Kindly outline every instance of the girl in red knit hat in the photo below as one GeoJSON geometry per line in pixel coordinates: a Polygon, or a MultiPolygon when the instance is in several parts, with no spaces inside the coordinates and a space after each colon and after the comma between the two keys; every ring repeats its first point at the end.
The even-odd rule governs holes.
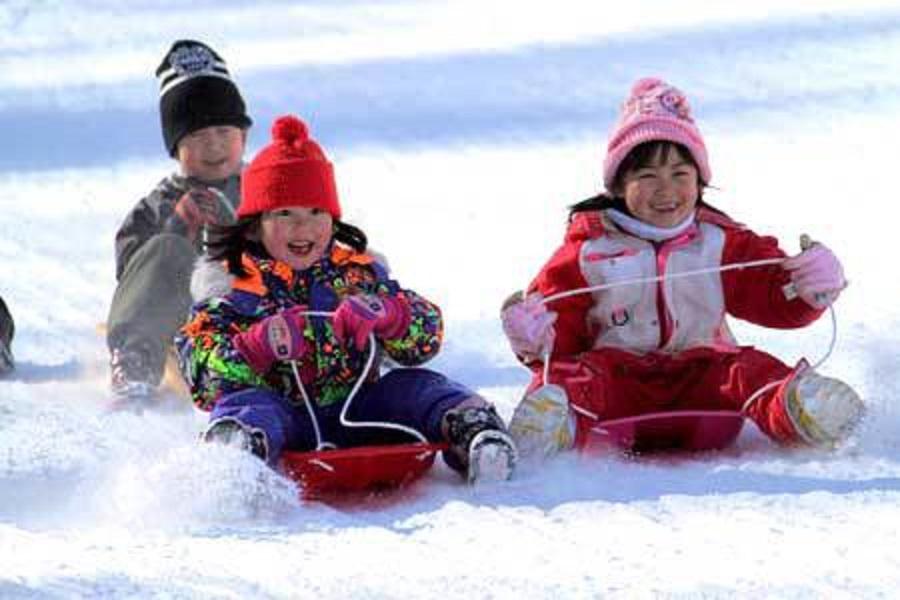
{"type": "Polygon", "coordinates": [[[391,278],[384,263],[366,250],[366,235],[342,220],[332,166],[301,120],[288,115],[274,122],[271,141],[244,170],[237,224],[217,230],[208,245],[210,261],[199,264],[191,283],[195,301],[191,319],[177,337],[181,366],[197,406],[211,413],[205,440],[235,441],[274,466],[283,450],[299,451],[414,441],[412,429],[431,442],[450,442],[445,461],[472,481],[510,477],[517,453],[495,409],[472,391],[438,373],[417,367],[438,353],[443,336],[440,308],[391,278]],[[379,376],[379,361],[384,354],[405,367],[379,376]],[[382,427],[351,426],[346,423],[385,423],[382,427]]]}
{"type": "Polygon", "coordinates": [[[521,294],[509,299],[502,310],[503,327],[515,354],[536,373],[527,395],[516,410],[509,428],[522,454],[546,455],[571,446],[584,447],[596,422],[672,410],[742,410],[767,435],[778,442],[833,446],[848,436],[864,410],[858,395],[843,382],[820,375],[804,361],[792,368],[766,352],[738,344],[726,324],[726,314],[770,328],[800,328],[816,320],[846,286],[840,262],[824,244],[814,243],[789,259],[774,238],[760,236],[703,202],[703,191],[712,178],[706,148],[683,92],[659,79],[649,78],[635,82],[609,140],[602,173],[607,192],[573,206],[565,240],[533,281],[523,301],[521,294]]]}

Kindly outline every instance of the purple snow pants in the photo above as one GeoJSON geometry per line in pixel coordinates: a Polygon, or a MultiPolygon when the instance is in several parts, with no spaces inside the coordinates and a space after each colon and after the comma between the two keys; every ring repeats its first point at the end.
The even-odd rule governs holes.
{"type": "MultiPolygon", "coordinates": [[[[436,372],[420,368],[403,368],[390,371],[376,382],[363,385],[352,402],[347,418],[351,421],[384,421],[411,427],[419,431],[431,442],[442,441],[441,421],[445,413],[466,399],[475,396],[474,392],[436,372]]],[[[246,426],[264,431],[268,442],[270,464],[276,464],[283,450],[304,451],[316,449],[315,429],[305,406],[293,406],[280,395],[269,390],[253,388],[225,396],[214,407],[210,416],[210,421],[225,417],[236,419],[246,426]]],[[[411,436],[402,432],[374,427],[356,428],[345,427],[339,423],[340,405],[315,409],[322,440],[340,447],[350,447],[368,445],[386,445],[414,441],[411,436]]]]}

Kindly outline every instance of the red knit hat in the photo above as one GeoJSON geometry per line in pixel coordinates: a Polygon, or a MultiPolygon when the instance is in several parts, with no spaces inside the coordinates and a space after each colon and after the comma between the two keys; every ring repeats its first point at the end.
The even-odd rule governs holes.
{"type": "Polygon", "coordinates": [[[237,213],[238,217],[244,217],[281,208],[296,206],[323,209],[338,219],[341,215],[332,165],[318,144],[309,137],[308,129],[304,122],[291,114],[277,118],[272,127],[272,142],[261,150],[242,173],[241,201],[237,213]]]}
{"type": "Polygon", "coordinates": [[[636,81],[622,107],[622,113],[610,136],[603,166],[604,183],[607,190],[612,191],[617,170],[630,151],[641,143],[653,141],[668,141],[681,144],[687,148],[697,165],[700,177],[705,185],[710,182],[711,174],[704,140],[692,117],[686,97],[680,90],[657,78],[645,78],[636,81]]]}

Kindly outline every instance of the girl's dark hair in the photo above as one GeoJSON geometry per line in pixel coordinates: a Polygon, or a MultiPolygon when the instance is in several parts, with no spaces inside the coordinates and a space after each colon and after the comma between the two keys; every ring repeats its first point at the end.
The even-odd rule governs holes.
{"type": "MultiPolygon", "coordinates": [[[[662,161],[666,161],[672,151],[676,151],[681,158],[691,163],[697,170],[699,179],[699,167],[687,147],[679,143],[665,140],[655,140],[642,143],[634,147],[621,162],[617,170],[614,181],[614,188],[620,188],[625,173],[651,165],[658,153],[662,161]]],[[[569,221],[576,213],[613,208],[632,216],[625,203],[624,198],[617,196],[610,190],[578,202],[570,206],[569,221]]],[[[707,185],[704,181],[699,180],[699,196],[697,204],[711,209],[717,212],[721,212],[704,201],[703,192],[707,185]]]]}
{"type": "Polygon", "coordinates": [[[365,252],[368,242],[366,234],[359,228],[355,226],[335,219],[333,231],[333,236],[334,240],[360,253],[365,252]]]}
{"type": "Polygon", "coordinates": [[[601,193],[573,204],[569,208],[569,222],[578,213],[611,208],[615,208],[627,214],[630,214],[625,204],[624,199],[615,197],[606,193],[601,193]]]}
{"type": "MultiPolygon", "coordinates": [[[[204,243],[204,248],[210,260],[225,261],[228,273],[242,278],[248,274],[242,265],[242,255],[246,252],[263,257],[270,257],[259,238],[260,214],[240,218],[235,224],[218,226],[209,226],[207,239],[204,243]]],[[[334,241],[349,247],[358,252],[365,252],[368,243],[366,234],[356,226],[334,219],[332,234],[334,241]]]]}

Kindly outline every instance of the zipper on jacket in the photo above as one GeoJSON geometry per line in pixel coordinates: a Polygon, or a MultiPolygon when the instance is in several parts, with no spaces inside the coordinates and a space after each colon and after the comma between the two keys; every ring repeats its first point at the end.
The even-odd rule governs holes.
{"type": "Polygon", "coordinates": [[[672,336],[674,331],[674,324],[668,310],[665,296],[664,285],[665,281],[664,277],[667,260],[667,256],[660,252],[665,244],[664,242],[651,242],[654,248],[656,268],[656,275],[661,278],[656,282],[656,300],[657,316],[659,327],[659,340],[658,348],[661,349],[666,345],[672,336]]]}
{"type": "Polygon", "coordinates": [[[668,305],[665,293],[665,275],[670,254],[681,246],[686,245],[696,238],[698,233],[696,225],[677,236],[668,240],[660,242],[652,242],[655,254],[657,275],[660,279],[656,282],[657,286],[656,297],[657,309],[660,331],[660,341],[657,348],[661,349],[667,345],[674,335],[676,326],[677,325],[668,309],[668,305]]]}

